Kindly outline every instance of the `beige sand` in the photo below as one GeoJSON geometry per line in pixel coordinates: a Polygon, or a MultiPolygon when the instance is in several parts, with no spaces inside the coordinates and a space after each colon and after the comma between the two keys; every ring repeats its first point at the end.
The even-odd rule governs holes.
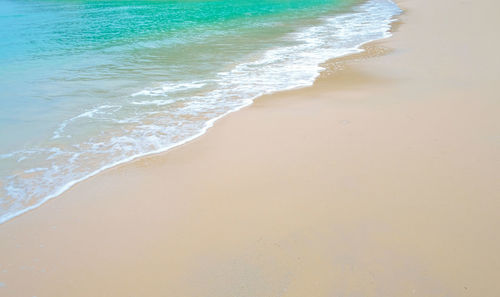
{"type": "Polygon", "coordinates": [[[500,196],[499,131],[500,51],[498,35],[500,5],[495,1],[405,0],[398,3],[406,10],[393,38],[368,46],[368,53],[329,63],[329,68],[313,87],[261,98],[252,106],[220,121],[206,135],[191,143],[162,155],[147,158],[108,171],[76,186],[67,193],[37,209],[0,226],[0,297],[167,296],[171,297],[376,296],[500,296],[500,196]]]}

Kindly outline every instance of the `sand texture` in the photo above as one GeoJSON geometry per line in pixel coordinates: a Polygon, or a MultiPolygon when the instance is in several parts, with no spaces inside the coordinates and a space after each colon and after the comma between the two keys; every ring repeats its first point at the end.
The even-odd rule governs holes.
{"type": "Polygon", "coordinates": [[[327,69],[313,87],[266,96],[251,106],[219,121],[208,133],[194,141],[164,154],[145,158],[110,170],[79,184],[63,195],[30,212],[0,226],[0,296],[9,297],[167,296],[171,297],[378,296],[467,296],[500,297],[500,110],[499,5],[497,1],[403,0],[397,3],[405,10],[390,39],[366,45],[366,53],[327,62],[327,69]]]}

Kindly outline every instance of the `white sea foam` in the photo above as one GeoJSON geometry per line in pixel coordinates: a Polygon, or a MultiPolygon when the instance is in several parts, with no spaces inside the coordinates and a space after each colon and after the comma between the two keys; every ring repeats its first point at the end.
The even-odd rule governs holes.
{"type": "Polygon", "coordinates": [[[131,104],[136,105],[152,105],[161,106],[170,104],[175,102],[177,100],[170,99],[172,100],[153,100],[135,101],[131,102],[131,104]]]}
{"type": "Polygon", "coordinates": [[[400,13],[399,8],[390,0],[370,0],[347,13],[323,18],[320,25],[306,28],[288,35],[284,41],[287,46],[276,47],[252,56],[246,61],[241,61],[232,68],[218,73],[211,79],[160,84],[134,93],[126,104],[105,104],[93,107],[62,122],[52,135],[52,147],[32,148],[0,155],[1,160],[18,162],[20,166],[38,160],[36,165],[14,173],[0,181],[4,185],[0,195],[5,198],[0,206],[0,223],[39,206],[49,199],[59,195],[77,183],[106,169],[145,155],[158,153],[183,144],[203,134],[220,118],[252,103],[255,98],[264,94],[311,85],[324,68],[320,65],[328,59],[362,51],[360,46],[368,42],[390,36],[390,26],[394,16],[400,13]],[[78,131],[111,124],[115,125],[113,130],[98,130],[96,134],[79,142],[66,144],[63,140],[87,135],[78,131]]]}
{"type": "MultiPolygon", "coordinates": [[[[105,116],[110,114],[114,114],[117,111],[121,109],[121,106],[115,105],[109,105],[105,104],[97,107],[92,108],[69,119],[62,122],[57,129],[53,133],[52,139],[57,139],[63,137],[64,132],[67,126],[72,123],[80,119],[85,118],[94,118],[98,116],[105,116]]],[[[71,135],[66,135],[66,137],[71,137],[71,135]]]]}
{"type": "Polygon", "coordinates": [[[141,96],[150,96],[154,97],[159,96],[166,96],[170,93],[183,91],[202,88],[207,83],[201,82],[196,82],[174,83],[166,83],[161,86],[162,87],[144,89],[144,90],[138,92],[131,95],[132,97],[141,96]]]}

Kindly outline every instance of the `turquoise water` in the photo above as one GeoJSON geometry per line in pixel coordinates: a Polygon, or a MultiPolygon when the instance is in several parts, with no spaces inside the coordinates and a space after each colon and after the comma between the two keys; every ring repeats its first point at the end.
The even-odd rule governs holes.
{"type": "Polygon", "coordinates": [[[15,1],[0,0],[0,140],[0,223],[36,206],[61,193],[75,183],[106,168],[146,154],[162,151],[200,135],[218,118],[251,103],[257,96],[276,91],[310,85],[322,69],[320,64],[327,59],[359,51],[359,46],[365,42],[390,36],[389,29],[394,16],[400,12],[395,4],[387,0],[356,1],[352,0],[278,0],[246,1],[242,0],[128,1],[45,1],[37,0],[15,1]]]}

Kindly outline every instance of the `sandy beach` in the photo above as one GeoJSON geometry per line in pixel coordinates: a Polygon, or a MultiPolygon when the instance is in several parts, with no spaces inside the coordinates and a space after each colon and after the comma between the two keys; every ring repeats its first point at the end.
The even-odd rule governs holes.
{"type": "Polygon", "coordinates": [[[402,0],[396,2],[405,11],[394,25],[392,38],[368,44],[364,53],[329,61],[324,72],[312,87],[264,96],[251,105],[220,120],[202,137],[173,150],[116,167],[78,184],[67,192],[36,209],[0,225],[0,297],[169,296],[237,297],[310,296],[469,296],[494,297],[500,295],[500,152],[499,82],[500,76],[499,4],[495,1],[402,0]]]}

